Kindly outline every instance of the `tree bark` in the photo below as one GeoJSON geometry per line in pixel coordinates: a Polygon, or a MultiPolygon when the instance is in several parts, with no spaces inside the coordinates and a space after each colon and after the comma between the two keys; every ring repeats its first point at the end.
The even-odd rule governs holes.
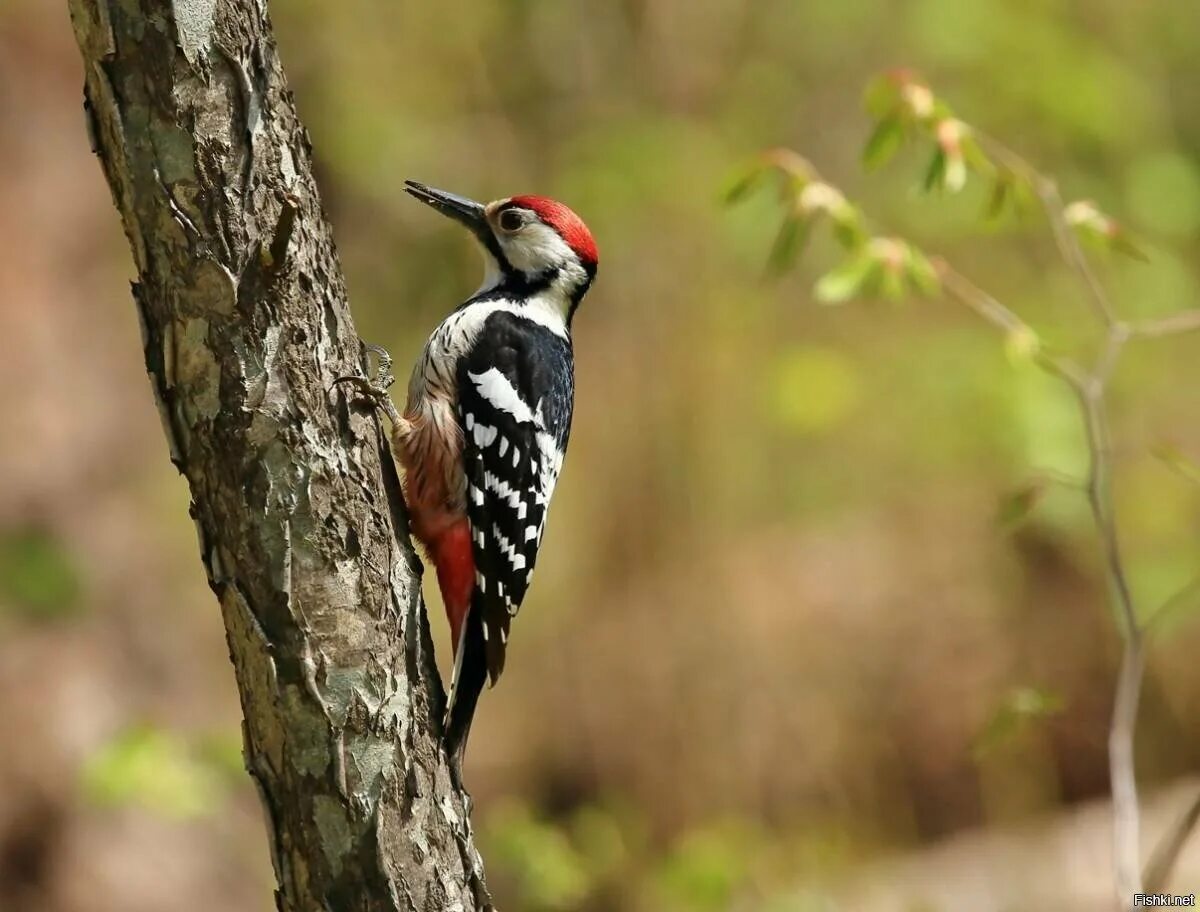
{"type": "Polygon", "coordinates": [[[468,798],[453,786],[439,742],[444,699],[420,594],[420,566],[410,546],[396,472],[377,418],[352,404],[333,378],[363,371],[363,353],[349,314],[341,271],[311,172],[310,146],[287,89],[263,0],[68,0],[85,68],[85,101],[92,140],[125,227],[139,277],[132,287],[143,330],[145,360],[173,461],[189,481],[204,566],[222,611],[243,708],[246,765],[262,797],[278,886],[277,906],[285,912],[316,910],[475,910],[491,908],[470,830],[468,798]]]}

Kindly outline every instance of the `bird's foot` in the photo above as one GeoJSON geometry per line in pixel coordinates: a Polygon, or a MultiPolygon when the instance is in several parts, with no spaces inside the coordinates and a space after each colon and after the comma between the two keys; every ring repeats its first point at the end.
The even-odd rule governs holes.
{"type": "Polygon", "coordinates": [[[332,381],[334,386],[344,383],[350,385],[360,396],[385,413],[394,426],[400,426],[405,422],[392,401],[388,391],[395,382],[395,378],[391,371],[393,360],[388,352],[380,346],[364,343],[364,347],[376,357],[376,366],[373,376],[364,377],[350,376],[339,376],[332,381]]]}

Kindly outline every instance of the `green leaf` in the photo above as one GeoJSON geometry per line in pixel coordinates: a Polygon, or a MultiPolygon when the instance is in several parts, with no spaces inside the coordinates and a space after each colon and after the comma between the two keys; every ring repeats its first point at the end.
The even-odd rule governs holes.
{"type": "Polygon", "coordinates": [[[1034,687],[1025,686],[1015,688],[1006,695],[976,739],[973,751],[977,759],[981,759],[1012,739],[1016,735],[1034,723],[1061,713],[1064,707],[1063,698],[1054,692],[1034,687]]]}
{"type": "Polygon", "coordinates": [[[862,246],[868,236],[863,224],[861,212],[851,204],[847,204],[832,215],[834,238],[841,246],[849,251],[855,250],[862,246]]]}
{"type": "Polygon", "coordinates": [[[1137,242],[1121,227],[1117,226],[1116,230],[1109,236],[1109,246],[1113,251],[1143,263],[1148,263],[1150,258],[1137,242]]]}
{"type": "Polygon", "coordinates": [[[868,83],[864,93],[863,103],[866,110],[873,117],[882,119],[891,115],[898,109],[901,100],[902,78],[896,73],[885,73],[877,76],[868,83]]]}
{"type": "Polygon", "coordinates": [[[1090,200],[1079,200],[1066,205],[1063,210],[1063,219],[1084,239],[1097,243],[1110,250],[1144,262],[1148,262],[1148,257],[1121,224],[1103,212],[1090,200]]]}
{"type": "Polygon", "coordinates": [[[726,184],[721,196],[724,205],[733,205],[745,199],[758,185],[766,173],[766,169],[762,163],[757,162],[752,165],[744,168],[731,175],[726,184]]]}
{"type": "Polygon", "coordinates": [[[851,257],[819,278],[814,287],[814,295],[820,301],[827,304],[841,303],[863,293],[879,268],[878,260],[864,253],[851,257]]]}
{"type": "Polygon", "coordinates": [[[905,130],[900,118],[893,116],[888,116],[879,121],[867,142],[863,152],[863,164],[869,170],[878,169],[888,162],[902,146],[905,135],[905,130]]]}
{"type": "Polygon", "coordinates": [[[876,277],[878,282],[879,293],[884,297],[890,300],[902,300],[906,295],[906,289],[903,271],[880,263],[876,277]]]}
{"type": "Polygon", "coordinates": [[[1029,517],[1048,490],[1046,479],[1036,478],[1027,481],[1010,491],[1002,498],[996,516],[997,524],[1004,529],[1010,529],[1020,524],[1029,517]]]}
{"type": "Polygon", "coordinates": [[[811,220],[794,214],[787,214],[777,235],[768,259],[768,268],[771,273],[778,275],[786,272],[793,267],[811,231],[811,220]]]}
{"type": "Polygon", "coordinates": [[[1009,192],[1010,202],[1015,212],[1019,215],[1025,215],[1040,210],[1040,203],[1035,188],[1029,179],[1023,176],[1012,174],[1010,178],[1010,188],[1009,192]]]}
{"type": "Polygon", "coordinates": [[[961,153],[968,166],[977,173],[988,176],[998,170],[976,138],[968,129],[963,135],[960,141],[961,153]]]}
{"type": "Polygon", "coordinates": [[[1004,170],[998,170],[993,180],[988,200],[985,207],[984,217],[989,221],[994,221],[1000,218],[1003,214],[1007,204],[1012,196],[1012,185],[1010,173],[1004,170]]]}
{"type": "Polygon", "coordinates": [[[931,159],[922,182],[923,191],[928,193],[936,189],[940,189],[944,184],[947,165],[947,159],[943,150],[938,148],[931,159]]]}
{"type": "Polygon", "coordinates": [[[935,295],[939,293],[941,284],[937,271],[933,264],[923,252],[910,244],[907,248],[906,255],[906,277],[920,293],[928,295],[935,295]]]}

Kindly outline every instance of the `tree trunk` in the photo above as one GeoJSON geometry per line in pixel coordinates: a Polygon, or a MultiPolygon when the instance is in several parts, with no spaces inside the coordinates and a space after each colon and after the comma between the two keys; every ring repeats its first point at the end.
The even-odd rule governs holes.
{"type": "Polygon", "coordinates": [[[438,737],[444,700],[420,595],[420,566],[409,543],[399,483],[377,418],[351,403],[333,378],[363,371],[363,354],[347,308],[343,279],[311,172],[310,147],[286,86],[263,0],[68,0],[86,72],[85,102],[91,136],[129,239],[139,279],[132,287],[142,325],[146,363],[174,463],[189,481],[203,562],[221,607],[242,701],[246,765],[262,796],[281,910],[464,910],[490,909],[470,830],[467,797],[453,786],[438,737]]]}

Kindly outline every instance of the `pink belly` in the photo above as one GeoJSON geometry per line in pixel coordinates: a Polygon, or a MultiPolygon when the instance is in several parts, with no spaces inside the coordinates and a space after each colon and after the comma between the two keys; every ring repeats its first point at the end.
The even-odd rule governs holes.
{"type": "Polygon", "coordinates": [[[450,626],[455,653],[470,604],[475,574],[470,527],[465,508],[465,485],[461,468],[461,439],[456,422],[432,420],[429,414],[406,415],[411,425],[403,440],[397,441],[400,459],[405,471],[405,495],[413,533],[436,568],[439,585],[450,626]]]}

